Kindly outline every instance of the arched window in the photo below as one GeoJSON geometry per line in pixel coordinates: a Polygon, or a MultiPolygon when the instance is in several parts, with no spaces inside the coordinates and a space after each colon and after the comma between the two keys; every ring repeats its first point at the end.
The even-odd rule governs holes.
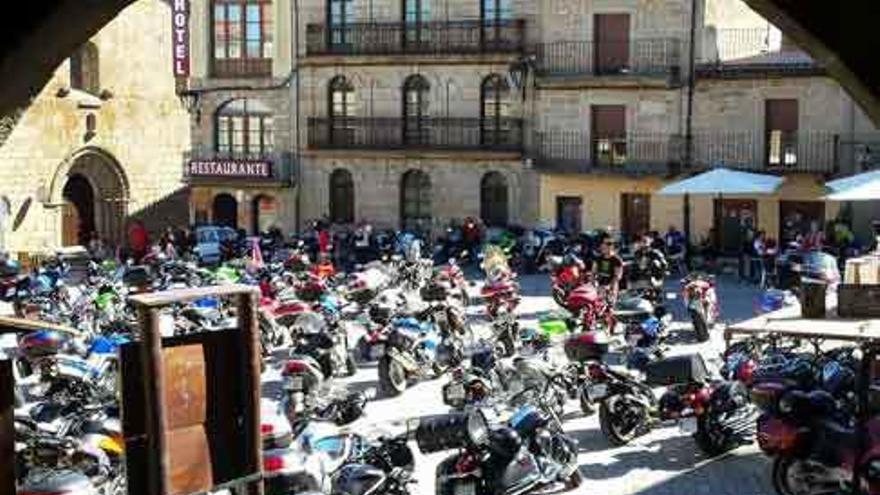
{"type": "Polygon", "coordinates": [[[331,173],[329,186],[330,194],[330,200],[329,209],[331,222],[345,224],[354,222],[354,188],[352,176],[348,170],[342,169],[336,169],[331,173]]]}
{"type": "Polygon", "coordinates": [[[511,108],[509,94],[509,87],[506,79],[495,73],[486,77],[481,86],[481,138],[482,144],[491,145],[501,145],[507,143],[510,132],[510,124],[511,108]]]}
{"type": "Polygon", "coordinates": [[[347,44],[351,41],[350,29],[350,25],[355,22],[355,12],[353,4],[353,0],[327,0],[327,20],[329,41],[329,45],[334,47],[347,44]]]}
{"type": "Polygon", "coordinates": [[[418,51],[418,45],[424,43],[429,43],[431,34],[426,24],[430,19],[430,0],[403,0],[403,20],[406,27],[404,41],[411,51],[418,51]]]}
{"type": "Polygon", "coordinates": [[[221,76],[233,76],[260,75],[272,70],[270,63],[273,53],[273,16],[271,0],[213,0],[213,47],[215,71],[221,76]]]}
{"type": "Polygon", "coordinates": [[[403,88],[404,143],[409,144],[427,144],[429,136],[428,108],[430,85],[422,75],[412,75],[405,80],[403,88]]]}
{"type": "Polygon", "coordinates": [[[508,224],[508,188],[506,179],[500,172],[489,172],[482,177],[481,184],[481,204],[480,213],[482,221],[488,226],[503,226],[508,224]]]}
{"type": "Polygon", "coordinates": [[[329,104],[328,114],[330,119],[330,142],[339,144],[348,143],[353,139],[354,135],[353,123],[351,118],[356,112],[355,108],[356,102],[354,89],[350,82],[342,75],[333,78],[328,86],[329,94],[328,100],[329,104]]]}
{"type": "Polygon", "coordinates": [[[429,176],[424,172],[417,170],[409,170],[403,175],[401,185],[401,225],[404,230],[421,230],[430,228],[431,218],[431,186],[429,176]]]}
{"type": "Polygon", "coordinates": [[[235,99],[226,103],[218,109],[216,116],[216,151],[221,155],[237,157],[246,157],[261,158],[273,151],[274,143],[272,110],[260,100],[250,99],[235,99]]]}
{"type": "Polygon", "coordinates": [[[91,42],[87,42],[78,49],[70,58],[70,82],[71,88],[88,92],[95,95],[99,95],[100,89],[99,56],[99,51],[96,45],[91,42]]]}

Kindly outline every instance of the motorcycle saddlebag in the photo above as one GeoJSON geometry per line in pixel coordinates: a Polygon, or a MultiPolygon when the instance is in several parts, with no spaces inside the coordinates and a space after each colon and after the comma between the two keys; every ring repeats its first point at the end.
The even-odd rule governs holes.
{"type": "Polygon", "coordinates": [[[415,433],[415,438],[420,451],[427,454],[447,450],[462,448],[468,443],[468,413],[450,413],[448,414],[425,416],[420,418],[415,433]]]}
{"type": "Polygon", "coordinates": [[[704,382],[707,380],[709,375],[704,362],[700,354],[691,354],[687,355],[670,357],[648,363],[645,368],[646,382],[652,386],[663,386],[677,384],[704,382]]]}
{"type": "Polygon", "coordinates": [[[148,285],[152,282],[148,268],[144,266],[133,266],[127,269],[126,269],[123,275],[123,283],[128,286],[135,287],[143,287],[148,285]]]}

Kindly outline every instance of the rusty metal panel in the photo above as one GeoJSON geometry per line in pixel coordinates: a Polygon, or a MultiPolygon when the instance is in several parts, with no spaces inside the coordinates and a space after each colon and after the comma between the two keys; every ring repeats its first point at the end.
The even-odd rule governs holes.
{"type": "Polygon", "coordinates": [[[164,405],[167,419],[166,430],[172,430],[204,423],[206,419],[206,367],[203,346],[199,344],[188,345],[163,349],[164,370],[165,374],[164,405]]]}
{"type": "MultiPolygon", "coordinates": [[[[214,479],[208,438],[203,424],[198,424],[169,431],[166,435],[166,441],[169,456],[168,489],[170,495],[184,495],[209,491],[214,485],[214,479]]],[[[237,447],[230,444],[227,449],[232,450],[237,447]]]]}
{"type": "Polygon", "coordinates": [[[0,360],[0,493],[15,494],[15,481],[14,442],[15,438],[14,421],[14,378],[12,370],[12,360],[0,360]]]}

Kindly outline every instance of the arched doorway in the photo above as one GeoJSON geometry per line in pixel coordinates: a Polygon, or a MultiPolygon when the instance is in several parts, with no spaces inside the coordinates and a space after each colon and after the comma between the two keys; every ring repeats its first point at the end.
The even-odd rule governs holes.
{"type": "Polygon", "coordinates": [[[212,209],[212,220],[215,225],[227,226],[237,229],[238,223],[238,204],[236,199],[230,194],[222,193],[215,196],[212,209]]]}
{"type": "Polygon", "coordinates": [[[401,227],[406,230],[419,230],[430,229],[432,215],[431,211],[432,203],[430,178],[425,172],[418,170],[410,170],[403,175],[401,185],[401,227]]]}
{"type": "Polygon", "coordinates": [[[252,206],[252,229],[255,234],[267,231],[270,227],[277,226],[277,201],[272,196],[266,195],[258,195],[253,199],[252,206]]]}
{"type": "Polygon", "coordinates": [[[481,184],[481,198],[480,217],[487,226],[504,226],[508,224],[508,188],[506,179],[500,172],[489,172],[482,177],[481,184]]]}
{"type": "Polygon", "coordinates": [[[84,176],[79,174],[74,174],[69,177],[62,194],[64,199],[63,212],[62,241],[63,246],[80,245],[87,245],[92,234],[96,233],[95,222],[95,195],[92,186],[84,176]]]}
{"type": "Polygon", "coordinates": [[[63,176],[63,182],[56,179],[63,202],[62,213],[62,245],[87,244],[92,234],[96,235],[110,245],[117,245],[124,240],[125,222],[129,192],[128,182],[122,169],[113,157],[98,149],[88,149],[75,157],[63,176]]]}

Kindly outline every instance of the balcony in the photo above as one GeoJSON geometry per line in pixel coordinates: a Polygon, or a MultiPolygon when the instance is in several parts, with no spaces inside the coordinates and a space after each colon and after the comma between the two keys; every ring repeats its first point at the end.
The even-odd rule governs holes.
{"type": "Polygon", "coordinates": [[[523,51],[525,35],[525,20],[486,22],[479,20],[429,22],[419,23],[389,22],[355,23],[337,27],[332,27],[322,24],[311,24],[307,26],[307,56],[324,56],[328,55],[347,56],[428,55],[464,55],[497,53],[506,54],[515,54],[523,51]]]}
{"type": "Polygon", "coordinates": [[[529,152],[537,170],[548,173],[584,174],[593,173],[617,173],[627,175],[664,175],[670,172],[670,164],[677,161],[677,148],[674,136],[660,133],[629,133],[623,138],[592,138],[579,131],[540,131],[535,133],[533,142],[529,152]]]}
{"type": "Polygon", "coordinates": [[[195,185],[220,183],[227,184],[269,184],[286,185],[291,181],[292,162],[290,153],[278,152],[250,152],[243,150],[236,152],[220,152],[209,149],[195,149],[184,154],[184,182],[195,185]]]}
{"type": "Polygon", "coordinates": [[[658,38],[656,39],[634,39],[620,42],[562,41],[540,44],[537,48],[537,73],[539,77],[562,78],[582,77],[603,78],[615,76],[619,78],[664,78],[670,83],[680,83],[683,60],[680,40],[672,38],[658,38]]]}
{"type": "Polygon", "coordinates": [[[427,118],[408,120],[400,118],[310,118],[308,122],[309,129],[308,140],[310,149],[329,150],[381,150],[470,151],[505,152],[518,153],[522,151],[522,120],[510,118],[492,122],[488,127],[480,118],[427,118]]]}
{"type": "Polygon", "coordinates": [[[231,79],[244,78],[254,78],[271,77],[272,73],[272,59],[268,58],[232,58],[220,59],[214,58],[212,61],[212,67],[211,76],[217,78],[227,78],[231,79]]]}
{"type": "Polygon", "coordinates": [[[697,75],[702,78],[725,78],[752,77],[756,75],[824,75],[824,68],[807,54],[791,43],[776,28],[745,28],[743,29],[724,29],[711,32],[704,49],[703,60],[696,68],[697,75]]]}
{"type": "MultiPolygon", "coordinates": [[[[720,166],[749,171],[775,173],[814,173],[821,174],[836,173],[838,165],[838,135],[828,132],[815,131],[789,132],[779,132],[768,135],[760,131],[726,132],[695,132],[693,142],[693,167],[706,168],[720,166]]],[[[684,138],[680,139],[681,158],[684,159],[684,138]]]]}

